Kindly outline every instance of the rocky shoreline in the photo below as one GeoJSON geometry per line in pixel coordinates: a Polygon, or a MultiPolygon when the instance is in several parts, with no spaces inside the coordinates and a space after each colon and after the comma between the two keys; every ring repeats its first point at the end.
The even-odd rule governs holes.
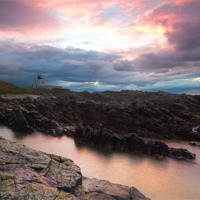
{"type": "MultiPolygon", "coordinates": [[[[37,131],[54,136],[60,136],[65,135],[73,137],[77,140],[81,140],[86,143],[92,143],[103,147],[107,146],[113,150],[134,152],[135,153],[140,153],[152,156],[158,159],[162,159],[168,157],[179,160],[190,160],[195,159],[195,154],[190,152],[185,149],[178,149],[170,148],[162,142],[154,140],[150,138],[146,139],[142,138],[143,134],[139,133],[135,133],[119,135],[112,133],[115,132],[105,127],[100,123],[94,123],[93,126],[88,125],[82,126],[77,125],[75,131],[69,129],[62,121],[64,116],[63,113],[60,113],[60,109],[65,110],[67,105],[65,105],[67,101],[71,106],[72,102],[65,96],[59,96],[55,97],[51,96],[42,96],[36,99],[31,97],[21,98],[0,98],[0,124],[8,127],[17,132],[30,133],[37,131]]],[[[70,119],[70,116],[77,116],[76,110],[69,108],[69,104],[67,110],[71,113],[69,117],[65,116],[66,120],[70,119]]],[[[200,133],[193,133],[189,132],[185,135],[194,139],[193,134],[197,140],[200,136],[200,133]]],[[[78,123],[84,119],[77,120],[76,123],[80,124],[78,123]]],[[[73,100],[74,104],[76,104],[78,100],[73,100]]],[[[160,139],[160,134],[156,136],[160,139]]],[[[81,109],[80,105],[77,109],[81,109]]],[[[94,115],[98,115],[97,111],[94,115]]],[[[90,113],[90,110],[87,111],[90,113]]]]}
{"type": "Polygon", "coordinates": [[[9,98],[9,95],[0,97],[0,108],[2,112],[0,116],[0,124],[8,126],[16,131],[30,132],[36,130],[52,134],[60,134],[58,129],[58,123],[66,126],[76,125],[80,123],[92,126],[97,123],[101,123],[106,128],[117,134],[127,134],[133,132],[138,134],[138,136],[148,138],[185,140],[192,141],[200,141],[200,129],[194,129],[194,127],[200,126],[200,95],[193,96],[184,94],[178,95],[161,92],[153,93],[135,91],[107,92],[98,93],[78,92],[74,92],[67,90],[55,90],[49,91],[43,90],[35,91],[35,95],[41,95],[37,98],[28,97],[22,98],[19,97],[15,98],[9,98]],[[13,122],[19,117],[18,121],[21,122],[24,120],[22,128],[14,123],[13,122]],[[5,120],[9,118],[9,122],[5,120]]]}
{"type": "MultiPolygon", "coordinates": [[[[75,141],[82,141],[87,145],[92,145],[110,149],[116,151],[124,151],[148,155],[158,159],[163,159],[167,157],[179,160],[191,160],[196,158],[194,154],[185,149],[177,149],[168,147],[165,143],[151,138],[164,139],[178,139],[191,141],[191,145],[197,145],[196,141],[200,141],[200,135],[199,128],[196,128],[194,133],[192,127],[197,127],[200,123],[200,96],[177,95],[158,93],[154,94],[128,91],[96,93],[91,94],[86,92],[77,93],[66,90],[60,90],[43,94],[48,91],[41,91],[36,98],[29,97],[17,98],[0,97],[0,125],[6,126],[17,132],[21,132],[26,134],[30,134],[35,131],[54,136],[60,136],[64,135],[73,137],[75,141]],[[75,130],[68,128],[70,126],[75,126],[75,130]]],[[[36,151],[21,145],[0,138],[0,199],[91,199],[103,199],[116,200],[134,199],[139,200],[148,199],[135,188],[114,184],[107,181],[86,178],[82,176],[80,168],[70,160],[59,156],[51,155],[36,151]]]]}
{"type": "Polygon", "coordinates": [[[79,200],[92,200],[96,199],[121,200],[133,199],[134,200],[147,200],[147,198],[134,187],[129,187],[118,184],[114,184],[107,181],[95,179],[89,179],[82,176],[80,168],[69,159],[58,156],[37,151],[16,143],[0,138],[0,199],[21,199],[56,200],[64,199],[79,200]]]}

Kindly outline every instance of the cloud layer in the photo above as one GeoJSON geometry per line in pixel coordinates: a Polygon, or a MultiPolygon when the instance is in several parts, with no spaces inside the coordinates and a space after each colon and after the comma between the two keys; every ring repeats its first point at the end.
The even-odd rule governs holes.
{"type": "Polygon", "coordinates": [[[30,86],[34,77],[40,74],[45,76],[48,84],[58,84],[74,90],[88,90],[92,91],[101,90],[110,90],[133,89],[153,91],[162,90],[173,92],[200,92],[199,80],[200,74],[199,68],[200,64],[200,1],[196,0],[162,0],[150,1],[136,0],[132,1],[128,0],[101,0],[97,2],[90,0],[71,1],[67,0],[54,0],[50,1],[44,0],[31,1],[23,0],[9,0],[0,2],[0,79],[9,81],[17,84],[21,86],[30,86]]]}

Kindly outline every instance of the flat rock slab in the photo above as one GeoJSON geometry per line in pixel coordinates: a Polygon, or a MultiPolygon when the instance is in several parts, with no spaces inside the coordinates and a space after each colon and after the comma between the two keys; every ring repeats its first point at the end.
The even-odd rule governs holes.
{"type": "Polygon", "coordinates": [[[93,179],[89,179],[84,177],[83,180],[83,185],[85,189],[86,197],[87,199],[91,199],[91,200],[95,199],[110,200],[148,200],[144,195],[139,192],[136,188],[132,187],[125,186],[118,184],[114,184],[104,180],[93,179]]]}
{"type": "Polygon", "coordinates": [[[0,139],[0,199],[67,199],[77,199],[72,194],[77,187],[82,184],[82,177],[81,172],[79,167],[73,163],[73,161],[59,156],[51,155],[36,151],[26,147],[23,145],[14,143],[1,138],[0,139]]]}

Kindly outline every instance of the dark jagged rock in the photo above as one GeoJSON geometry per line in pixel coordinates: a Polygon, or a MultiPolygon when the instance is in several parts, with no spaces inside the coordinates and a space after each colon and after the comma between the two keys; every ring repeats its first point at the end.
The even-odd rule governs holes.
{"type": "Polygon", "coordinates": [[[153,156],[161,155],[162,156],[168,156],[169,154],[169,148],[165,143],[158,141],[148,141],[146,144],[147,153],[153,156]]]}
{"type": "MultiPolygon", "coordinates": [[[[153,93],[134,91],[129,91],[113,92],[109,91],[100,93],[74,92],[66,90],[39,91],[35,90],[33,91],[40,94],[45,93],[40,98],[34,99],[30,97],[22,99],[12,99],[0,98],[0,109],[3,111],[7,107],[13,107],[21,111],[21,108],[27,110],[28,112],[32,111],[40,113],[42,117],[44,117],[60,124],[73,125],[81,122],[92,126],[97,123],[102,123],[108,129],[118,134],[126,134],[132,132],[137,134],[142,137],[164,139],[177,139],[193,141],[200,141],[200,131],[197,130],[193,132],[192,128],[198,126],[199,126],[200,116],[200,96],[182,95],[178,95],[161,92],[153,93]]],[[[4,115],[0,115],[0,123],[6,125],[5,119],[4,115]]],[[[29,125],[31,129],[32,124],[30,120],[29,125]]],[[[29,130],[28,126],[23,130],[29,130]]],[[[46,131],[50,133],[51,129],[46,131]]],[[[37,130],[37,126],[33,128],[37,130]]],[[[13,126],[8,126],[14,129],[13,126]]]]}
{"type": "Polygon", "coordinates": [[[161,92],[155,93],[147,93],[132,91],[122,91],[120,92],[106,92],[89,94],[91,93],[76,93],[66,96],[54,96],[56,98],[48,97],[35,101],[38,110],[44,115],[52,119],[63,123],[70,124],[78,123],[82,122],[92,126],[97,123],[104,124],[104,127],[116,133],[125,134],[132,132],[136,133],[140,136],[150,138],[150,137],[162,139],[162,138],[173,139],[179,139],[200,141],[200,133],[192,133],[192,127],[199,125],[200,117],[200,99],[198,96],[180,95],[175,95],[161,92]]]}
{"type": "Polygon", "coordinates": [[[119,200],[117,199],[125,200],[129,199],[138,200],[146,200],[148,199],[135,188],[124,186],[117,184],[113,184],[107,181],[83,178],[79,167],[74,164],[72,160],[58,156],[44,153],[28,148],[21,144],[17,144],[4,139],[0,137],[0,199],[3,200],[13,199],[46,200],[57,200],[61,199],[76,200],[85,200],[104,199],[108,199],[119,200]]]}
{"type": "Polygon", "coordinates": [[[74,135],[75,140],[80,140],[80,139],[87,143],[97,145],[101,147],[109,147],[114,150],[122,151],[126,151],[146,154],[152,156],[156,158],[161,159],[165,157],[168,157],[179,160],[190,160],[195,159],[196,155],[192,153],[185,149],[178,149],[170,148],[164,143],[160,141],[156,141],[150,140],[151,141],[146,141],[140,137],[135,133],[131,133],[127,135],[120,137],[115,135],[110,131],[105,128],[104,129],[102,124],[95,124],[93,128],[88,125],[84,126],[82,125],[78,125],[75,130],[74,135]]]}
{"type": "Polygon", "coordinates": [[[181,149],[183,148],[178,149],[170,148],[169,153],[169,157],[173,158],[177,160],[188,160],[195,159],[196,157],[196,155],[190,152],[186,149],[181,149]]]}
{"type": "Polygon", "coordinates": [[[72,135],[72,132],[66,128],[64,128],[57,122],[47,117],[37,110],[37,106],[33,104],[35,103],[33,99],[29,97],[22,99],[17,99],[5,101],[5,99],[0,99],[0,108],[1,112],[0,117],[0,124],[8,127],[15,131],[20,132],[27,133],[31,133],[35,130],[48,134],[55,136],[66,135],[72,135]]]}
{"type": "Polygon", "coordinates": [[[133,133],[131,133],[127,135],[122,138],[125,144],[127,144],[128,150],[132,151],[137,152],[145,153],[146,151],[146,145],[143,139],[137,136],[137,134],[133,133]]]}
{"type": "Polygon", "coordinates": [[[4,116],[6,120],[7,126],[15,130],[16,131],[25,133],[28,132],[28,133],[33,132],[33,128],[31,127],[23,114],[23,112],[22,111],[17,109],[13,109],[12,112],[6,112],[5,116],[4,116]]]}
{"type": "Polygon", "coordinates": [[[81,138],[90,141],[95,144],[101,144],[102,142],[109,143],[110,143],[113,138],[112,132],[109,130],[105,128],[103,128],[102,124],[95,124],[93,129],[88,125],[84,126],[80,124],[76,127],[74,134],[74,138],[81,138]]]}
{"type": "MultiPolygon", "coordinates": [[[[123,107],[119,104],[118,99],[110,105],[98,103],[97,105],[94,101],[77,101],[77,96],[68,97],[64,96],[59,98],[52,96],[45,96],[35,99],[29,97],[22,99],[8,99],[0,98],[0,124],[7,126],[18,132],[33,132],[34,130],[55,136],[60,136],[64,135],[73,136],[76,138],[81,138],[93,144],[104,145],[112,149],[118,150],[138,152],[152,155],[156,157],[159,155],[162,156],[168,156],[166,145],[157,142],[152,143],[152,142],[147,143],[141,138],[137,136],[143,132],[138,127],[142,128],[147,137],[156,136],[152,132],[152,124],[155,133],[162,127],[166,134],[162,134],[172,138],[183,138],[186,136],[192,140],[200,140],[200,135],[198,132],[185,134],[185,122],[183,118],[188,120],[188,117],[182,113],[182,118],[176,116],[176,112],[169,111],[169,107],[161,109],[151,107],[155,105],[155,100],[144,103],[139,102],[131,103],[130,107],[123,107]],[[61,125],[61,122],[65,122],[66,117],[69,121],[72,117],[77,120],[75,122],[90,119],[93,123],[92,127],[88,125],[84,127],[79,126],[74,133],[61,125]],[[114,135],[111,130],[105,127],[111,126],[107,123],[114,123],[115,129],[119,127],[119,132],[123,126],[126,131],[130,121],[133,127],[138,131],[137,134],[131,134],[123,136],[114,135]],[[176,134],[168,134],[173,130],[169,128],[175,121],[179,122],[173,128],[181,131],[176,134]],[[167,129],[163,123],[164,121],[171,119],[167,129]],[[100,123],[95,123],[97,120],[106,122],[104,126],[100,123]],[[149,131],[145,131],[145,126],[148,126],[149,131]],[[143,115],[138,118],[136,114],[143,115]],[[134,119],[128,120],[129,117],[134,119]],[[88,116],[84,116],[86,112],[88,116]],[[76,99],[72,101],[73,97],[76,99]],[[112,116],[108,113],[111,112],[112,116]]],[[[180,101],[186,99],[186,102],[190,103],[193,110],[200,99],[184,96],[183,99],[178,96],[176,96],[180,101]]],[[[181,106],[176,104],[171,107],[178,109],[181,106]]],[[[85,96],[78,96],[80,100],[85,99],[85,96]]],[[[167,98],[175,97],[168,95],[163,95],[167,98]]],[[[104,98],[106,97],[100,97],[102,94],[97,94],[98,98],[104,98]]],[[[169,102],[165,101],[165,103],[169,106],[169,102]]],[[[130,93],[123,93],[125,96],[130,93]]],[[[171,102],[176,101],[172,98],[171,102]]],[[[157,95],[153,94],[152,98],[157,95]]],[[[94,94],[92,97],[97,98],[94,94]]],[[[191,111],[187,107],[188,112],[191,111]]],[[[196,113],[195,116],[199,116],[196,113]]]]}

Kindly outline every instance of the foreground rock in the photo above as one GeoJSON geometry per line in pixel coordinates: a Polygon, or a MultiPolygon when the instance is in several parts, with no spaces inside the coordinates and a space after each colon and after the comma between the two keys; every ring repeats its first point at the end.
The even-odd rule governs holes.
{"type": "Polygon", "coordinates": [[[70,200],[79,199],[98,199],[119,199],[123,200],[128,199],[143,200],[148,199],[134,188],[130,188],[128,187],[110,183],[106,181],[102,181],[94,179],[83,179],[80,169],[77,165],[74,164],[72,160],[57,156],[44,153],[27,148],[23,145],[8,141],[0,137],[0,199],[4,200],[11,199],[20,199],[45,200],[72,199],[70,200]],[[95,186],[98,190],[93,190],[95,186]]]}
{"type": "Polygon", "coordinates": [[[154,157],[158,159],[162,159],[165,157],[169,157],[178,160],[191,160],[196,158],[196,155],[190,152],[186,149],[177,149],[168,147],[165,143],[159,141],[155,141],[151,140],[147,141],[138,136],[134,133],[131,133],[127,135],[120,137],[115,135],[109,130],[103,127],[102,124],[96,124],[92,127],[91,127],[87,125],[86,126],[78,125],[76,128],[74,135],[75,140],[81,140],[87,143],[100,146],[101,147],[109,148],[114,150],[131,152],[140,153],[146,154],[154,157]]]}
{"type": "Polygon", "coordinates": [[[82,177],[80,169],[77,165],[74,164],[72,160],[66,159],[58,156],[52,155],[48,155],[44,153],[32,150],[28,148],[23,145],[18,145],[14,143],[8,141],[1,138],[0,143],[0,199],[15,199],[13,198],[21,199],[48,199],[71,198],[72,196],[71,194],[76,188],[82,184],[82,177]]]}
{"type": "Polygon", "coordinates": [[[123,186],[119,184],[111,184],[110,182],[103,180],[93,179],[83,178],[83,185],[85,189],[86,194],[86,198],[92,200],[100,199],[113,200],[117,199],[118,200],[124,199],[129,200],[134,199],[136,200],[145,199],[145,196],[139,192],[136,188],[130,188],[126,186],[123,186]]]}

